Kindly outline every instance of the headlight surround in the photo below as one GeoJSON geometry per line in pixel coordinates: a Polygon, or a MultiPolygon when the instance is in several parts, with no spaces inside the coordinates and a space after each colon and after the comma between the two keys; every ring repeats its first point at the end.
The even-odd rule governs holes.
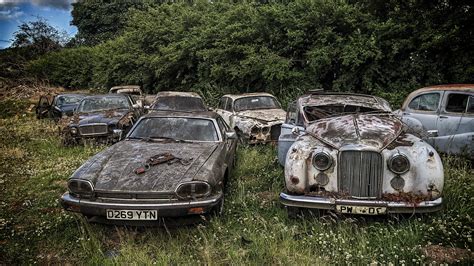
{"type": "Polygon", "coordinates": [[[181,199],[189,199],[206,197],[210,195],[211,193],[211,188],[210,184],[204,181],[190,181],[192,182],[187,182],[179,184],[175,192],[176,196],[181,199]]]}
{"type": "Polygon", "coordinates": [[[328,153],[323,151],[324,152],[319,152],[313,155],[312,162],[313,165],[317,170],[324,171],[328,169],[332,166],[333,162],[333,160],[332,156],[328,153]]]}
{"type": "Polygon", "coordinates": [[[388,161],[388,168],[393,172],[397,174],[403,174],[409,171],[410,167],[410,163],[408,158],[407,156],[403,154],[397,153],[392,156],[388,161]]]}
{"type": "Polygon", "coordinates": [[[68,182],[68,190],[73,194],[82,197],[87,198],[92,197],[93,193],[94,190],[91,182],[87,180],[74,179],[70,179],[68,182]]]}

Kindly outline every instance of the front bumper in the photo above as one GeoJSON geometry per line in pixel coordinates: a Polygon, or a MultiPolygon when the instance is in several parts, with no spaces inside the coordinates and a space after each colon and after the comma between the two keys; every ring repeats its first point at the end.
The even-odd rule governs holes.
{"type": "Polygon", "coordinates": [[[430,201],[424,201],[417,203],[399,202],[375,200],[340,199],[337,199],[325,197],[311,196],[289,195],[285,193],[280,193],[280,200],[283,205],[291,207],[308,208],[317,209],[332,210],[336,211],[336,205],[362,206],[367,207],[387,207],[387,213],[425,213],[434,212],[442,209],[442,198],[430,201]]]}
{"type": "Polygon", "coordinates": [[[61,204],[65,210],[82,213],[87,216],[95,216],[106,217],[106,210],[158,210],[158,217],[176,217],[209,213],[215,206],[219,204],[223,197],[222,193],[217,194],[206,198],[189,201],[179,201],[159,202],[155,201],[143,202],[136,202],[136,200],[129,200],[122,202],[108,202],[85,199],[81,199],[74,197],[67,192],[61,196],[61,204]],[[196,213],[196,209],[201,208],[202,212],[196,213]]]}

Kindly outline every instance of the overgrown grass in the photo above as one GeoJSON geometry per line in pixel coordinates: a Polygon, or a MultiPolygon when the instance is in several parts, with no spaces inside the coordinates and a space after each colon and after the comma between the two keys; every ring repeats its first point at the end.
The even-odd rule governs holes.
{"type": "Polygon", "coordinates": [[[172,228],[132,228],[89,224],[80,216],[64,212],[58,204],[58,199],[65,190],[67,177],[89,157],[105,147],[83,147],[65,148],[60,145],[55,124],[47,121],[38,121],[30,114],[26,116],[13,116],[0,120],[0,190],[0,263],[62,263],[93,264],[189,264],[193,263],[208,264],[328,264],[343,263],[368,264],[373,262],[403,264],[430,262],[423,251],[426,246],[435,245],[472,250],[474,174],[465,161],[455,158],[445,158],[446,180],[444,193],[445,209],[436,214],[403,218],[399,220],[391,218],[364,219],[349,217],[338,217],[289,219],[278,201],[278,194],[283,188],[283,169],[277,164],[275,148],[269,146],[239,147],[237,165],[232,177],[223,216],[210,218],[208,222],[200,225],[172,228]]]}

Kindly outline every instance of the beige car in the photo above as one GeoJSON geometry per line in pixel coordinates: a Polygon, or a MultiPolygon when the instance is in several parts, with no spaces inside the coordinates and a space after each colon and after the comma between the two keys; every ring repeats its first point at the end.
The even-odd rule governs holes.
{"type": "Polygon", "coordinates": [[[229,94],[222,96],[216,112],[221,115],[224,119],[237,133],[241,142],[251,144],[273,142],[277,142],[280,134],[281,126],[285,119],[287,113],[282,109],[278,100],[272,95],[268,93],[247,93],[245,94],[229,94]]]}

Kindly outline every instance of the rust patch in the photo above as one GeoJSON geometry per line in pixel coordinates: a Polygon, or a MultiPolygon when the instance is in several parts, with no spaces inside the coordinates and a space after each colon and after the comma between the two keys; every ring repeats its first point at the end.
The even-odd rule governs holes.
{"type": "Polygon", "coordinates": [[[318,190],[320,191],[313,191],[305,193],[306,196],[315,196],[332,198],[337,199],[347,199],[351,198],[350,194],[347,192],[338,192],[322,190],[318,190]]]}
{"type": "Polygon", "coordinates": [[[429,195],[413,193],[414,192],[400,192],[398,193],[384,193],[382,196],[382,200],[388,201],[399,202],[405,202],[410,203],[417,204],[423,201],[431,200],[431,196],[429,195]]]}
{"type": "Polygon", "coordinates": [[[409,136],[406,133],[404,134],[402,134],[396,139],[388,145],[387,144],[387,149],[392,150],[396,148],[396,147],[405,146],[413,146],[414,143],[411,141],[405,139],[409,136]]]}

